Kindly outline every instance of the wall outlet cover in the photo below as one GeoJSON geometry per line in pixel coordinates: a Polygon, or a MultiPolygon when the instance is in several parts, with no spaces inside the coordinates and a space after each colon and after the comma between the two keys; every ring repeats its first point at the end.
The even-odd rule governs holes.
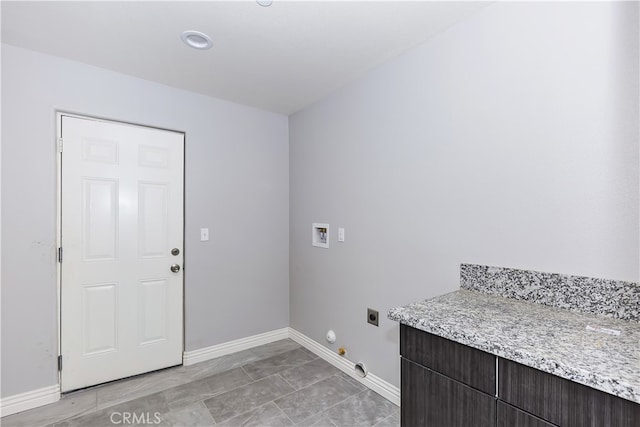
{"type": "Polygon", "coordinates": [[[379,315],[378,311],[368,308],[367,311],[367,322],[377,327],[378,326],[379,319],[379,315]]]}

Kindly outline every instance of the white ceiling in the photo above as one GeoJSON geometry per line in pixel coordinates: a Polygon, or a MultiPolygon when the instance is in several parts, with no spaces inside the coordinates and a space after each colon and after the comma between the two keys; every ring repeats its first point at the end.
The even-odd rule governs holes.
{"type": "Polygon", "coordinates": [[[2,1],[2,42],[78,61],[207,95],[286,114],[297,111],[318,100],[377,65],[423,42],[489,4],[485,2],[383,1],[274,1],[271,7],[261,7],[252,0],[245,1],[169,2],[137,1],[133,2],[55,1],[36,2],[2,1]],[[179,37],[184,30],[197,30],[212,36],[214,47],[209,50],[197,50],[186,47],[179,37]]]}

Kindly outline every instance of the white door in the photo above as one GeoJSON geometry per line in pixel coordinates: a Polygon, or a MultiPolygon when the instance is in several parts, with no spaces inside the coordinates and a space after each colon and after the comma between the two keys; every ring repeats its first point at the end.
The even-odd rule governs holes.
{"type": "Polygon", "coordinates": [[[61,207],[61,351],[62,357],[61,390],[68,391],[182,363],[183,337],[183,272],[171,267],[183,265],[183,134],[138,126],[61,115],[62,156],[61,207]]]}

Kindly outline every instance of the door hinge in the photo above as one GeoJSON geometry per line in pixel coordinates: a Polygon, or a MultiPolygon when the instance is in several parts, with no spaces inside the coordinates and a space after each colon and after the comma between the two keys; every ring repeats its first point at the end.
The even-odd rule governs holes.
{"type": "Polygon", "coordinates": [[[58,371],[61,371],[62,369],[62,355],[59,355],[58,358],[58,371]]]}
{"type": "Polygon", "coordinates": [[[58,142],[57,146],[58,152],[62,153],[63,149],[63,138],[59,137],[57,142],[58,142]]]}
{"type": "Polygon", "coordinates": [[[58,262],[61,263],[63,258],[63,251],[62,247],[59,247],[58,250],[58,262]]]}

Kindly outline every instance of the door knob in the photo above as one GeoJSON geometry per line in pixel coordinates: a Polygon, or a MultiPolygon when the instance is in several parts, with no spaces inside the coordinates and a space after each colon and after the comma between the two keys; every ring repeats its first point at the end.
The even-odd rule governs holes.
{"type": "Polygon", "coordinates": [[[170,268],[172,272],[176,273],[180,271],[180,265],[176,264],[172,264],[170,268]]]}

